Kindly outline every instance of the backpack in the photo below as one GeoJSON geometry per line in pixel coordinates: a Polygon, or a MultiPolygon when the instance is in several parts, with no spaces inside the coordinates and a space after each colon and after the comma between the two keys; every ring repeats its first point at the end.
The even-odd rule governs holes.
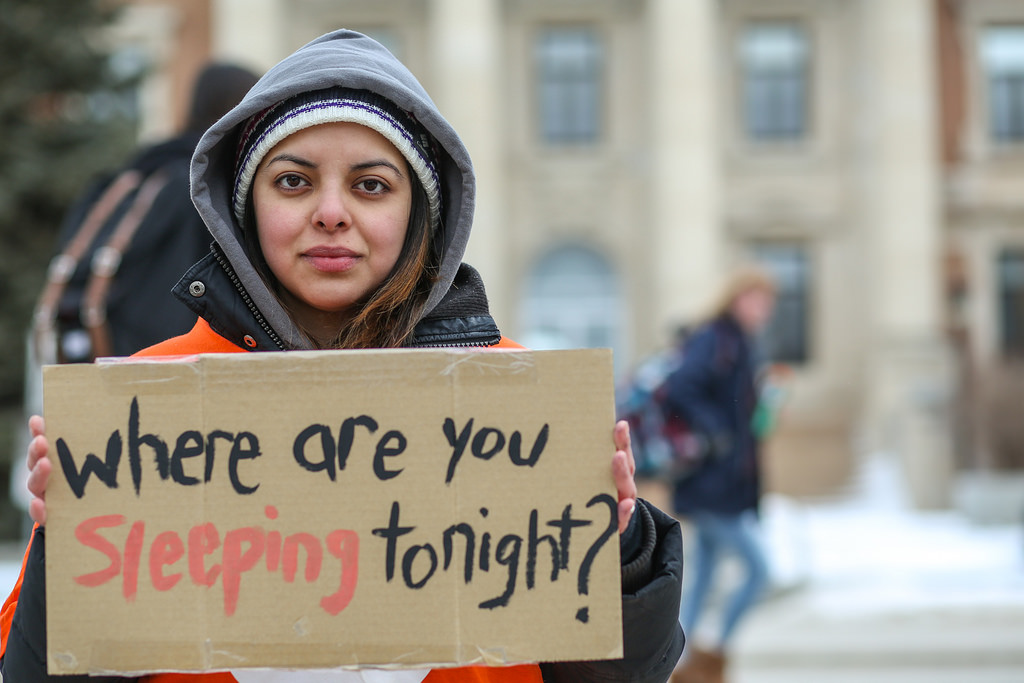
{"type": "Polygon", "coordinates": [[[681,345],[672,351],[654,356],[641,363],[622,388],[618,411],[619,418],[629,422],[637,478],[659,480],[672,483],[682,480],[697,470],[708,454],[707,441],[688,421],[671,406],[668,400],[668,387],[671,376],[681,367],[685,347],[681,345]]]}
{"type": "Polygon", "coordinates": [[[164,174],[156,173],[143,183],[142,174],[134,169],[118,174],[92,205],[66,245],[53,258],[48,269],[46,283],[37,303],[33,319],[33,335],[37,358],[44,363],[60,363],[92,360],[112,353],[111,333],[106,314],[106,298],[126,249],[156,197],[167,181],[164,174]],[[69,290],[77,301],[70,306],[63,305],[69,290]],[[80,335],[76,341],[70,328],[84,330],[88,338],[80,335]],[[125,207],[116,224],[111,220],[120,207],[125,207]],[[79,315],[68,315],[69,308],[79,315]]]}
{"type": "Polygon", "coordinates": [[[209,250],[210,237],[190,199],[188,189],[188,167],[194,140],[181,138],[148,148],[135,162],[84,194],[67,214],[43,288],[37,300],[29,338],[33,360],[40,364],[90,362],[100,357],[128,355],[167,338],[189,331],[196,317],[169,293],[176,280],[209,250]]]}

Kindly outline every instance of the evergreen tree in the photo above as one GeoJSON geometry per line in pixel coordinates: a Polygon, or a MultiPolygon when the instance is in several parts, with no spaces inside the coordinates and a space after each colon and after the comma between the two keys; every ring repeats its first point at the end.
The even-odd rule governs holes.
{"type": "Polygon", "coordinates": [[[133,146],[135,131],[131,94],[138,76],[118,74],[118,63],[104,47],[103,32],[116,18],[117,4],[100,0],[0,0],[0,191],[0,349],[0,415],[0,469],[10,464],[14,430],[25,430],[18,409],[22,399],[24,344],[34,304],[41,289],[64,212],[93,176],[104,170],[113,170],[133,146]]]}

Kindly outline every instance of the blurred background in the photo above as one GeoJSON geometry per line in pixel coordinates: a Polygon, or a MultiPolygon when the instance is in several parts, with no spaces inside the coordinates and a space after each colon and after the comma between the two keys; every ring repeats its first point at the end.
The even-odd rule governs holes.
{"type": "MultiPolygon", "coordinates": [[[[21,544],[23,344],[63,212],[88,180],[115,167],[133,147],[170,135],[184,120],[191,81],[207,59],[231,60],[261,72],[305,42],[338,27],[357,29],[383,42],[415,73],[468,145],[478,177],[476,224],[466,260],[482,271],[497,321],[507,335],[535,348],[612,347],[619,377],[670,343],[674,329],[697,319],[732,266],[754,260],[776,274],[780,287],[777,312],[762,340],[770,359],[789,368],[785,412],[767,447],[764,520],[774,588],[740,635],[736,681],[1024,681],[1024,364],[1024,3],[1019,0],[375,0],[0,0],[0,337],[9,352],[0,359],[0,476],[12,485],[0,495],[0,535],[12,549],[21,544]]],[[[647,483],[644,494],[667,506],[666,491],[647,483]]]]}

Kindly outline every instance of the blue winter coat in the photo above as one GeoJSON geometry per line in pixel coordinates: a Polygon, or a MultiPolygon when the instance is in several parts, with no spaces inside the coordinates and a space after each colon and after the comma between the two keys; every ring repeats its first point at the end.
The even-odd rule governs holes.
{"type": "Polygon", "coordinates": [[[717,318],[698,329],[687,341],[682,364],[669,378],[667,399],[671,407],[685,418],[693,428],[711,444],[711,452],[696,471],[676,483],[673,498],[675,513],[682,515],[703,511],[734,515],[749,509],[757,510],[760,494],[759,445],[752,429],[752,418],[757,404],[756,371],[751,341],[732,316],[725,315],[717,318]]]}

